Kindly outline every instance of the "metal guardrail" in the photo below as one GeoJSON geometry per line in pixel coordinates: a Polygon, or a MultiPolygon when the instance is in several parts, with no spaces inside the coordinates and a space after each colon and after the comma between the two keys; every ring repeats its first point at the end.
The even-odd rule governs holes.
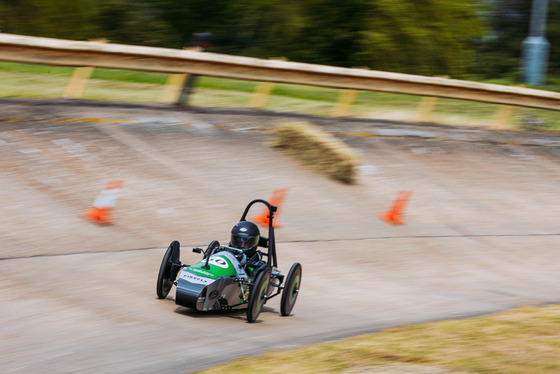
{"type": "MultiPolygon", "coordinates": [[[[158,72],[174,74],[189,74],[264,82],[288,83],[350,90],[388,92],[439,98],[447,98],[560,111],[560,93],[520,87],[505,86],[444,78],[418,76],[351,68],[344,68],[274,60],[268,60],[195,51],[91,42],[74,41],[7,34],[0,33],[0,60],[25,63],[80,67],[93,67],[158,72]]],[[[87,70],[82,70],[77,79],[87,79],[88,74],[87,70]]]]}

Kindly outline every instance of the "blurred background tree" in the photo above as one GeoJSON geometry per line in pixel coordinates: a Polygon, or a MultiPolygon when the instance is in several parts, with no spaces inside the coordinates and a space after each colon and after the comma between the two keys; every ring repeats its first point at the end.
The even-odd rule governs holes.
{"type": "MultiPolygon", "coordinates": [[[[478,60],[476,67],[476,72],[485,78],[506,77],[515,79],[519,72],[521,49],[521,43],[528,35],[532,4],[532,0],[493,0],[491,11],[487,13],[487,17],[491,25],[490,32],[486,34],[477,46],[478,60]]],[[[546,31],[546,37],[551,44],[550,50],[548,76],[560,77],[560,0],[551,0],[549,4],[546,31]]]]}
{"type": "Polygon", "coordinates": [[[104,30],[97,24],[97,9],[95,0],[0,0],[0,9],[3,13],[0,22],[0,28],[1,32],[28,35],[82,40],[92,37],[99,36],[104,30]]]}
{"type": "Polygon", "coordinates": [[[367,65],[374,66],[378,69],[425,75],[449,75],[455,77],[464,77],[475,64],[476,58],[473,42],[483,37],[488,31],[485,18],[481,16],[484,9],[483,4],[471,1],[457,0],[378,0],[369,15],[367,29],[362,31],[362,55],[367,58],[367,65]]]}
{"type": "Polygon", "coordinates": [[[560,1],[557,0],[550,3],[549,8],[549,16],[547,26],[547,38],[551,45],[549,60],[548,76],[560,78],[560,1]]]}
{"type": "MultiPolygon", "coordinates": [[[[513,78],[518,74],[521,42],[528,34],[531,0],[307,0],[303,2],[295,0],[215,0],[211,2],[202,0],[0,0],[0,31],[8,33],[81,40],[92,38],[106,38],[115,43],[181,48],[190,46],[193,33],[211,32],[213,36],[209,51],[263,58],[285,57],[294,61],[349,67],[368,67],[372,69],[426,75],[448,75],[458,78],[478,77],[485,78],[513,78]]],[[[560,0],[551,0],[546,35],[551,45],[548,75],[560,76],[560,0]]]]}
{"type": "Polygon", "coordinates": [[[95,24],[101,30],[97,37],[102,37],[114,42],[128,44],[152,46],[171,46],[173,41],[172,37],[176,34],[170,25],[163,19],[164,9],[158,8],[154,2],[138,0],[98,0],[96,3],[96,13],[95,24]]]}

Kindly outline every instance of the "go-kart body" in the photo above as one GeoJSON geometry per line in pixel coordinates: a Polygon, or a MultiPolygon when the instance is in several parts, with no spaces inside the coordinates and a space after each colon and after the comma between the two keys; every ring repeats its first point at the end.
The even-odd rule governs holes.
{"type": "MultiPolygon", "coordinates": [[[[238,258],[231,252],[235,252],[235,248],[219,246],[208,259],[209,270],[205,268],[206,262],[205,260],[191,266],[184,267],[178,275],[175,302],[177,304],[201,311],[238,308],[245,307],[248,300],[249,286],[255,279],[256,270],[267,265],[262,260],[252,266],[243,266],[238,258]],[[249,274],[253,274],[252,278],[249,274]]],[[[269,287],[269,291],[266,296],[270,297],[274,287],[269,287]]]]}
{"type": "Polygon", "coordinates": [[[247,318],[249,322],[255,322],[263,306],[270,298],[281,294],[281,314],[285,316],[290,314],[298,294],[301,280],[301,264],[294,263],[286,279],[277,268],[277,262],[273,223],[273,218],[276,207],[263,200],[253,200],[246,208],[240,221],[244,221],[251,206],[256,203],[263,203],[268,207],[269,217],[268,238],[261,236],[258,245],[259,250],[249,259],[242,249],[222,245],[213,240],[205,251],[200,248],[192,249],[197,253],[204,253],[203,259],[194,265],[185,265],[180,262],[180,245],[178,241],[173,241],[166,252],[161,265],[156,289],[158,297],[162,299],[166,298],[173,285],[176,285],[175,304],[201,311],[247,308],[247,318]]]}

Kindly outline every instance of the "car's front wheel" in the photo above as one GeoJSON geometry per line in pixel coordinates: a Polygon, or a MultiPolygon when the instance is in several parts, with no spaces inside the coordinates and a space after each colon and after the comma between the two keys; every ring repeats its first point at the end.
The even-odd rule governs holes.
{"type": "Polygon", "coordinates": [[[302,266],[298,263],[294,263],[291,268],[287,276],[281,298],[281,316],[289,316],[295,304],[299,291],[301,282],[302,272],[302,266]]]}
{"type": "Polygon", "coordinates": [[[271,267],[267,267],[261,271],[256,278],[254,284],[251,289],[248,302],[247,317],[248,322],[252,323],[256,321],[263,307],[266,302],[267,293],[270,281],[271,275],[271,267]]]}

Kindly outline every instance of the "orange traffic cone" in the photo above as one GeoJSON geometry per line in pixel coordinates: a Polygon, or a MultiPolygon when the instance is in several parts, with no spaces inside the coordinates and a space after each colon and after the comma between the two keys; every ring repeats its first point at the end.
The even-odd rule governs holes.
{"type": "Polygon", "coordinates": [[[119,192],[123,182],[122,180],[115,180],[109,182],[105,188],[98,196],[94,202],[90,211],[81,215],[83,217],[93,222],[100,223],[112,223],[111,214],[113,208],[115,207],[119,192]]]}
{"type": "MultiPolygon", "coordinates": [[[[280,207],[282,203],[288,188],[283,188],[274,190],[272,196],[268,202],[272,205],[278,207],[275,215],[275,219],[273,223],[273,227],[277,227],[280,226],[277,221],[277,217],[280,211],[280,207]]],[[[261,214],[257,216],[252,218],[252,221],[256,223],[264,226],[268,226],[269,222],[269,212],[268,207],[266,207],[261,214]]]]}
{"type": "Polygon", "coordinates": [[[395,224],[402,224],[406,222],[401,219],[403,209],[405,206],[408,199],[412,193],[412,191],[400,191],[391,208],[388,212],[379,215],[380,218],[390,223],[395,224]]]}

